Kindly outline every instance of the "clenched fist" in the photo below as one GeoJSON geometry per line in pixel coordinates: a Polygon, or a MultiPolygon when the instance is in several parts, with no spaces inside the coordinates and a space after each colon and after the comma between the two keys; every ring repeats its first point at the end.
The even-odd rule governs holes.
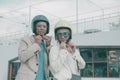
{"type": "Polygon", "coordinates": [[[60,47],[60,49],[66,49],[66,43],[65,42],[61,42],[60,47]]]}
{"type": "Polygon", "coordinates": [[[67,48],[70,53],[74,53],[75,51],[75,47],[73,43],[68,43],[67,46],[67,48]]]}
{"type": "Polygon", "coordinates": [[[34,37],[35,41],[38,45],[39,44],[42,42],[42,37],[39,35],[35,36],[34,37]]]}
{"type": "Polygon", "coordinates": [[[49,36],[45,36],[47,35],[43,36],[43,40],[45,40],[47,48],[49,45],[50,47],[51,37],[49,36]]]}

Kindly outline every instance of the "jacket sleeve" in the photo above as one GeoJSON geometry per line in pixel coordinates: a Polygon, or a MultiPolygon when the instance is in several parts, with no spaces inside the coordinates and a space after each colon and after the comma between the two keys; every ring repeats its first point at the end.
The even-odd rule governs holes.
{"type": "Polygon", "coordinates": [[[40,49],[39,45],[35,43],[34,43],[30,45],[29,44],[29,40],[27,43],[27,40],[22,39],[20,42],[18,53],[19,55],[19,60],[20,58],[21,62],[25,62],[31,58],[31,57],[35,56],[35,52],[36,54],[40,49]]]}
{"type": "Polygon", "coordinates": [[[68,51],[64,49],[57,50],[59,49],[56,47],[51,47],[49,58],[50,60],[50,67],[52,71],[54,74],[60,71],[64,65],[64,63],[65,63],[67,59],[66,60],[68,53],[68,51]]]}
{"type": "Polygon", "coordinates": [[[83,69],[84,68],[86,64],[83,58],[82,58],[78,49],[76,49],[74,55],[73,53],[73,58],[78,61],[78,65],[80,69],[83,69]]]}

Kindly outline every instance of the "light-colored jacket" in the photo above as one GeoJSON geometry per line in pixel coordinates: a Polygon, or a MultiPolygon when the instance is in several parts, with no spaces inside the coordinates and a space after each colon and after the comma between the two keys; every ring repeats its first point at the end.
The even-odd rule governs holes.
{"type": "MultiPolygon", "coordinates": [[[[56,80],[70,80],[72,76],[72,72],[70,67],[67,62],[68,62],[67,59],[68,61],[68,56],[74,59],[75,60],[78,60],[78,65],[80,69],[83,69],[85,66],[85,62],[81,56],[80,57],[80,53],[79,50],[76,49],[74,54],[72,56],[70,52],[69,52],[65,49],[60,49],[59,45],[54,45],[53,47],[52,45],[49,56],[50,62],[50,69],[54,77],[58,79],[56,80]]],[[[75,65],[73,61],[73,65],[71,61],[71,64],[69,65],[73,66],[71,65],[76,66],[77,66],[76,61],[75,61],[75,65]]],[[[79,76],[81,74],[79,73],[81,72],[76,72],[76,75],[78,73],[79,76]]]]}
{"type": "MultiPolygon", "coordinates": [[[[33,36],[25,36],[25,37],[21,39],[19,49],[19,58],[21,62],[21,64],[16,77],[16,80],[35,80],[37,71],[38,71],[38,58],[37,57],[38,53],[41,49],[38,44],[36,44],[33,36]]],[[[49,70],[47,64],[47,55],[48,54],[44,53],[45,72],[46,78],[50,77],[48,76],[49,72],[49,70]]]]}

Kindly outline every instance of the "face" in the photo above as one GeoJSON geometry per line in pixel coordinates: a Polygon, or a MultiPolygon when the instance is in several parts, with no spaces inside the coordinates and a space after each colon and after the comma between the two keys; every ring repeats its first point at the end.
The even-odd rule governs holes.
{"type": "Polygon", "coordinates": [[[47,28],[47,24],[44,22],[38,22],[36,25],[36,32],[37,34],[42,36],[43,35],[46,33],[47,28]]]}
{"type": "Polygon", "coordinates": [[[66,43],[70,36],[70,33],[68,29],[60,29],[57,31],[57,35],[56,35],[58,40],[61,42],[65,42],[66,43]]]}

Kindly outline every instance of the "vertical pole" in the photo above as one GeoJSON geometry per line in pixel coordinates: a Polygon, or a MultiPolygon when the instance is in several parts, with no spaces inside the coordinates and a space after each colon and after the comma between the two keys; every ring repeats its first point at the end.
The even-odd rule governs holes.
{"type": "Polygon", "coordinates": [[[76,31],[78,34],[78,0],[76,0],[76,31]]]}
{"type": "Polygon", "coordinates": [[[28,29],[29,27],[28,31],[29,29],[28,33],[31,33],[31,4],[29,7],[29,26],[28,29]]]}

